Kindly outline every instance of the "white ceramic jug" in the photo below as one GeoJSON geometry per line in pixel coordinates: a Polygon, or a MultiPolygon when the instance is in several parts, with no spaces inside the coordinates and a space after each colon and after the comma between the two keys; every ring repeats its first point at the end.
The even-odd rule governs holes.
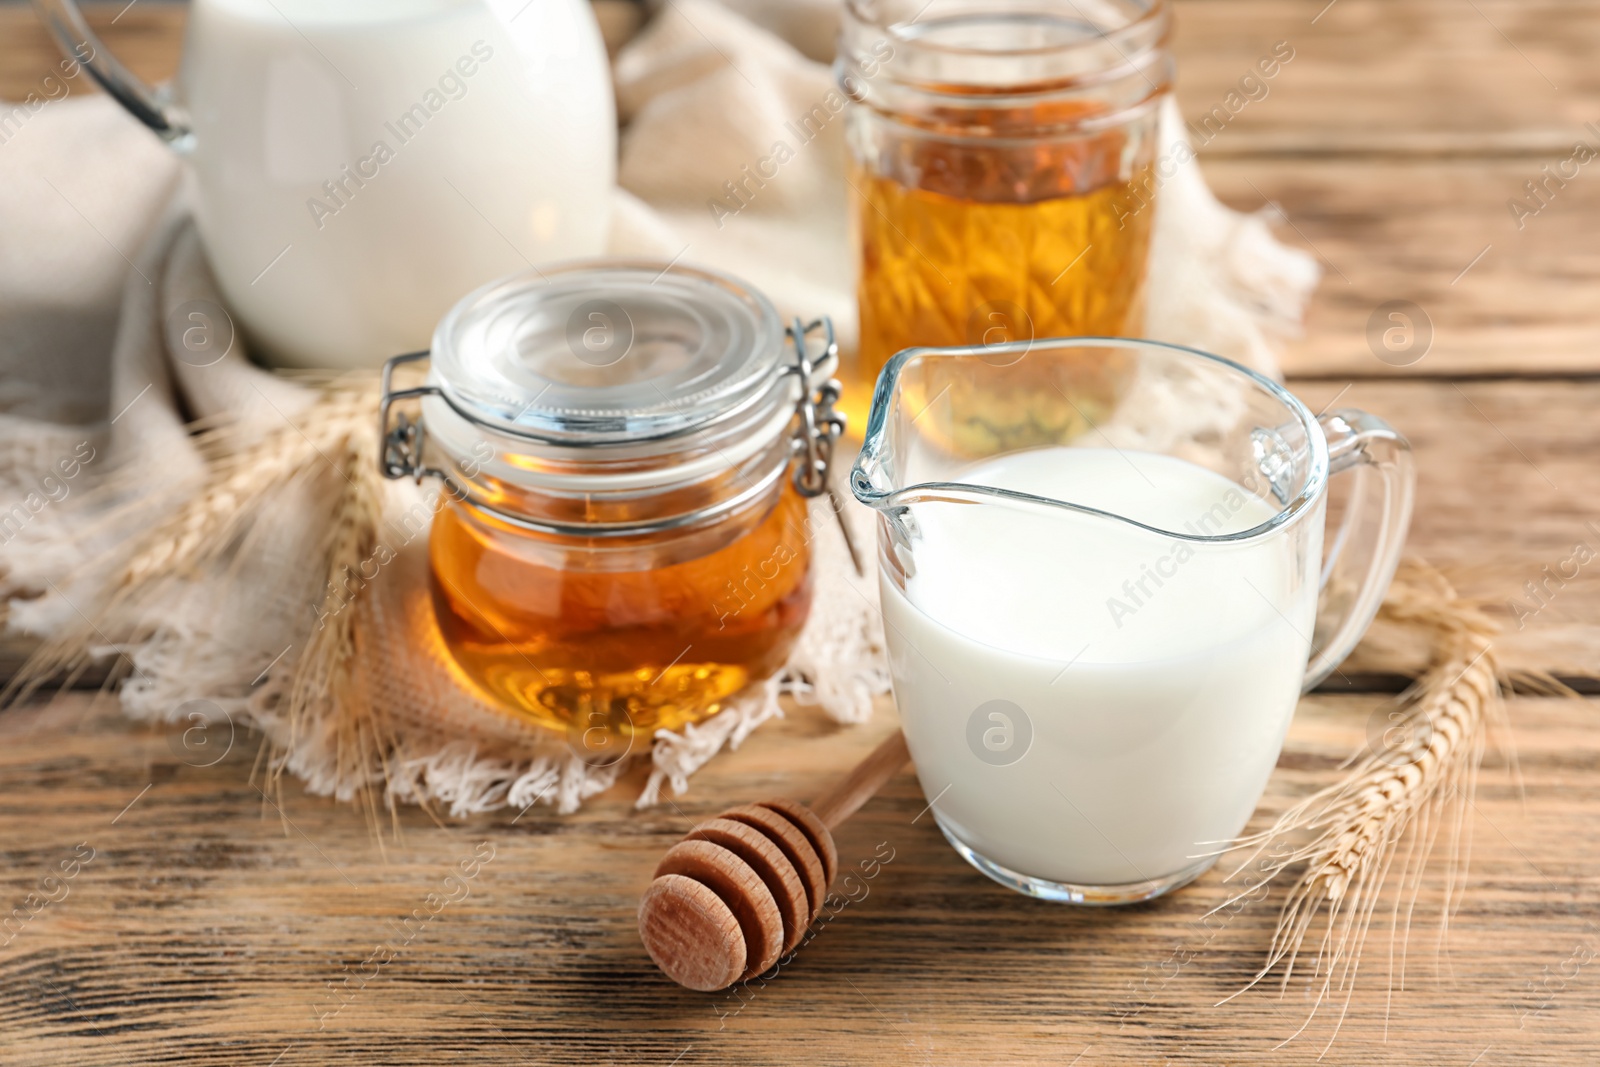
{"type": "Polygon", "coordinates": [[[280,366],[343,368],[373,366],[399,351],[426,348],[433,326],[459,297],[492,278],[548,261],[602,252],[615,164],[615,115],[605,51],[588,0],[192,0],[181,69],[174,87],[152,90],[135,79],[96,41],[71,0],[35,0],[57,40],[101,85],[187,159],[199,230],[229,310],[259,358],[280,366]]]}

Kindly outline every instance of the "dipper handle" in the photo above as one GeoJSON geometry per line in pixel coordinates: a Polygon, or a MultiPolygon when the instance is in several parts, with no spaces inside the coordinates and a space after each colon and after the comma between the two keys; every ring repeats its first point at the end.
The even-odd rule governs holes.
{"type": "Polygon", "coordinates": [[[811,810],[831,832],[849,818],[887,782],[910,759],[904,733],[897,730],[851,771],[811,805],[811,810]]]}

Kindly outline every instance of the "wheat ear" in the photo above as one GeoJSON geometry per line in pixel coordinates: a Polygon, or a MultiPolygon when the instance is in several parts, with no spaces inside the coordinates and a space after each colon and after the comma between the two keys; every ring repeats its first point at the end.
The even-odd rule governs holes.
{"type": "Polygon", "coordinates": [[[1397,725],[1401,742],[1360,753],[1346,778],[1295,804],[1267,831],[1240,843],[1257,846],[1238,871],[1256,860],[1269,844],[1310,834],[1310,840],[1264,863],[1268,880],[1297,864],[1305,864],[1283,905],[1265,965],[1234,997],[1260,982],[1281,963],[1286,987],[1319,915],[1324,918],[1312,968],[1316,998],[1307,1020],[1284,1044],[1304,1031],[1324,1003],[1343,993],[1340,1017],[1323,1055],[1329,1050],[1348,1009],[1368,929],[1403,840],[1402,877],[1392,913],[1398,928],[1402,901],[1407,929],[1425,867],[1447,823],[1452,826],[1440,934],[1442,940],[1465,877],[1468,842],[1463,839],[1489,722],[1503,720],[1503,697],[1492,645],[1498,627],[1480,608],[1460,599],[1436,570],[1411,562],[1397,579],[1382,610],[1386,617],[1432,634],[1432,664],[1408,693],[1409,705],[1397,725]]]}
{"type": "Polygon", "coordinates": [[[356,618],[358,600],[375,573],[393,554],[379,541],[385,493],[384,480],[377,463],[378,442],[371,415],[377,404],[370,397],[359,419],[346,423],[337,453],[331,459],[338,473],[336,498],[323,544],[322,571],[323,589],[309,641],[297,661],[289,690],[288,719],[291,728],[284,748],[292,748],[313,718],[326,714],[336,715],[336,757],[340,781],[369,781],[378,754],[386,750],[385,729],[370,701],[360,698],[353,673],[358,650],[356,618]]]}
{"type": "Polygon", "coordinates": [[[330,454],[338,455],[357,426],[371,422],[376,406],[375,394],[368,389],[343,387],[331,390],[313,402],[296,424],[285,423],[249,445],[235,449],[228,444],[232,429],[225,427],[210,433],[206,444],[216,455],[202,489],[147,535],[112,584],[113,591],[129,589],[214,557],[228,546],[242,519],[266,496],[326,460],[337,465],[330,454]]]}

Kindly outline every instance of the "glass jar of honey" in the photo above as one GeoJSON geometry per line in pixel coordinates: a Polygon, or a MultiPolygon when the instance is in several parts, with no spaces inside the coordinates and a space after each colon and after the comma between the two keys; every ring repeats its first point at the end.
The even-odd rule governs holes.
{"type": "MultiPolygon", "coordinates": [[[[1152,225],[1160,103],[1170,90],[1174,67],[1166,46],[1170,18],[1164,0],[846,0],[836,74],[846,98],[852,213],[858,248],[859,350],[844,371],[846,412],[861,417],[879,371],[893,353],[912,346],[973,346],[1064,336],[1134,336],[1142,332],[1144,278],[1152,225]]],[[[971,409],[975,450],[1054,443],[1092,424],[1118,386],[1113,367],[1051,368],[1070,380],[1040,380],[1046,369],[1019,359],[1009,389],[986,377],[991,413],[971,409]]]]}
{"type": "Polygon", "coordinates": [[[428,539],[432,595],[441,634],[467,684],[510,713],[568,733],[579,755],[625,750],[634,737],[703,720],[783,666],[808,614],[811,594],[806,498],[824,491],[827,465],[844,420],[832,412],[836,352],[829,323],[783,326],[768,299],[733,278],[680,265],[604,262],[543,268],[490,284],[462,299],[437,326],[431,351],[396,357],[386,366],[381,414],[386,476],[441,479],[444,486],[428,539]],[[401,387],[395,374],[423,357],[431,360],[423,384],[401,387]],[[416,419],[396,403],[420,401],[416,419]]]}

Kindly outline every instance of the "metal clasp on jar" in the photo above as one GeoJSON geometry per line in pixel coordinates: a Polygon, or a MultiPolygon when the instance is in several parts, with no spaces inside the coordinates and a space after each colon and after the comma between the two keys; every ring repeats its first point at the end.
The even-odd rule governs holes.
{"type": "Polygon", "coordinates": [[[405,412],[400,412],[391,426],[391,409],[396,401],[443,395],[438,388],[430,384],[398,390],[393,387],[393,376],[397,367],[429,358],[430,350],[424,350],[390,357],[383,366],[378,426],[379,432],[379,468],[385,477],[392,480],[411,478],[419,483],[425,477],[449,478],[443,470],[426,467],[422,462],[424,429],[420,418],[414,423],[405,412]]]}
{"type": "Polygon", "coordinates": [[[838,347],[832,320],[825,316],[805,325],[797,316],[785,331],[794,351],[794,362],[785,371],[797,375],[800,386],[796,410],[798,421],[791,444],[794,463],[791,482],[803,497],[814,498],[827,495],[856,573],[864,577],[864,566],[844,512],[845,503],[834,490],[829,479],[835,444],[847,427],[846,415],[833,409],[841,394],[841,382],[830,376],[818,381],[819,376],[830,375],[838,363],[838,347]],[[807,346],[808,335],[818,330],[823,331],[823,349],[814,361],[807,346]]]}
{"type": "Polygon", "coordinates": [[[825,316],[805,325],[797,316],[785,332],[794,352],[794,361],[784,372],[797,376],[800,386],[796,408],[798,423],[792,445],[795,464],[792,474],[793,484],[802,497],[814,498],[828,491],[828,472],[832,459],[835,442],[846,429],[846,417],[833,409],[841,394],[841,383],[833,376],[817,382],[818,376],[830,374],[838,363],[838,347],[831,319],[825,316]],[[822,351],[814,361],[807,347],[808,335],[819,330],[823,331],[824,346],[822,351]]]}

